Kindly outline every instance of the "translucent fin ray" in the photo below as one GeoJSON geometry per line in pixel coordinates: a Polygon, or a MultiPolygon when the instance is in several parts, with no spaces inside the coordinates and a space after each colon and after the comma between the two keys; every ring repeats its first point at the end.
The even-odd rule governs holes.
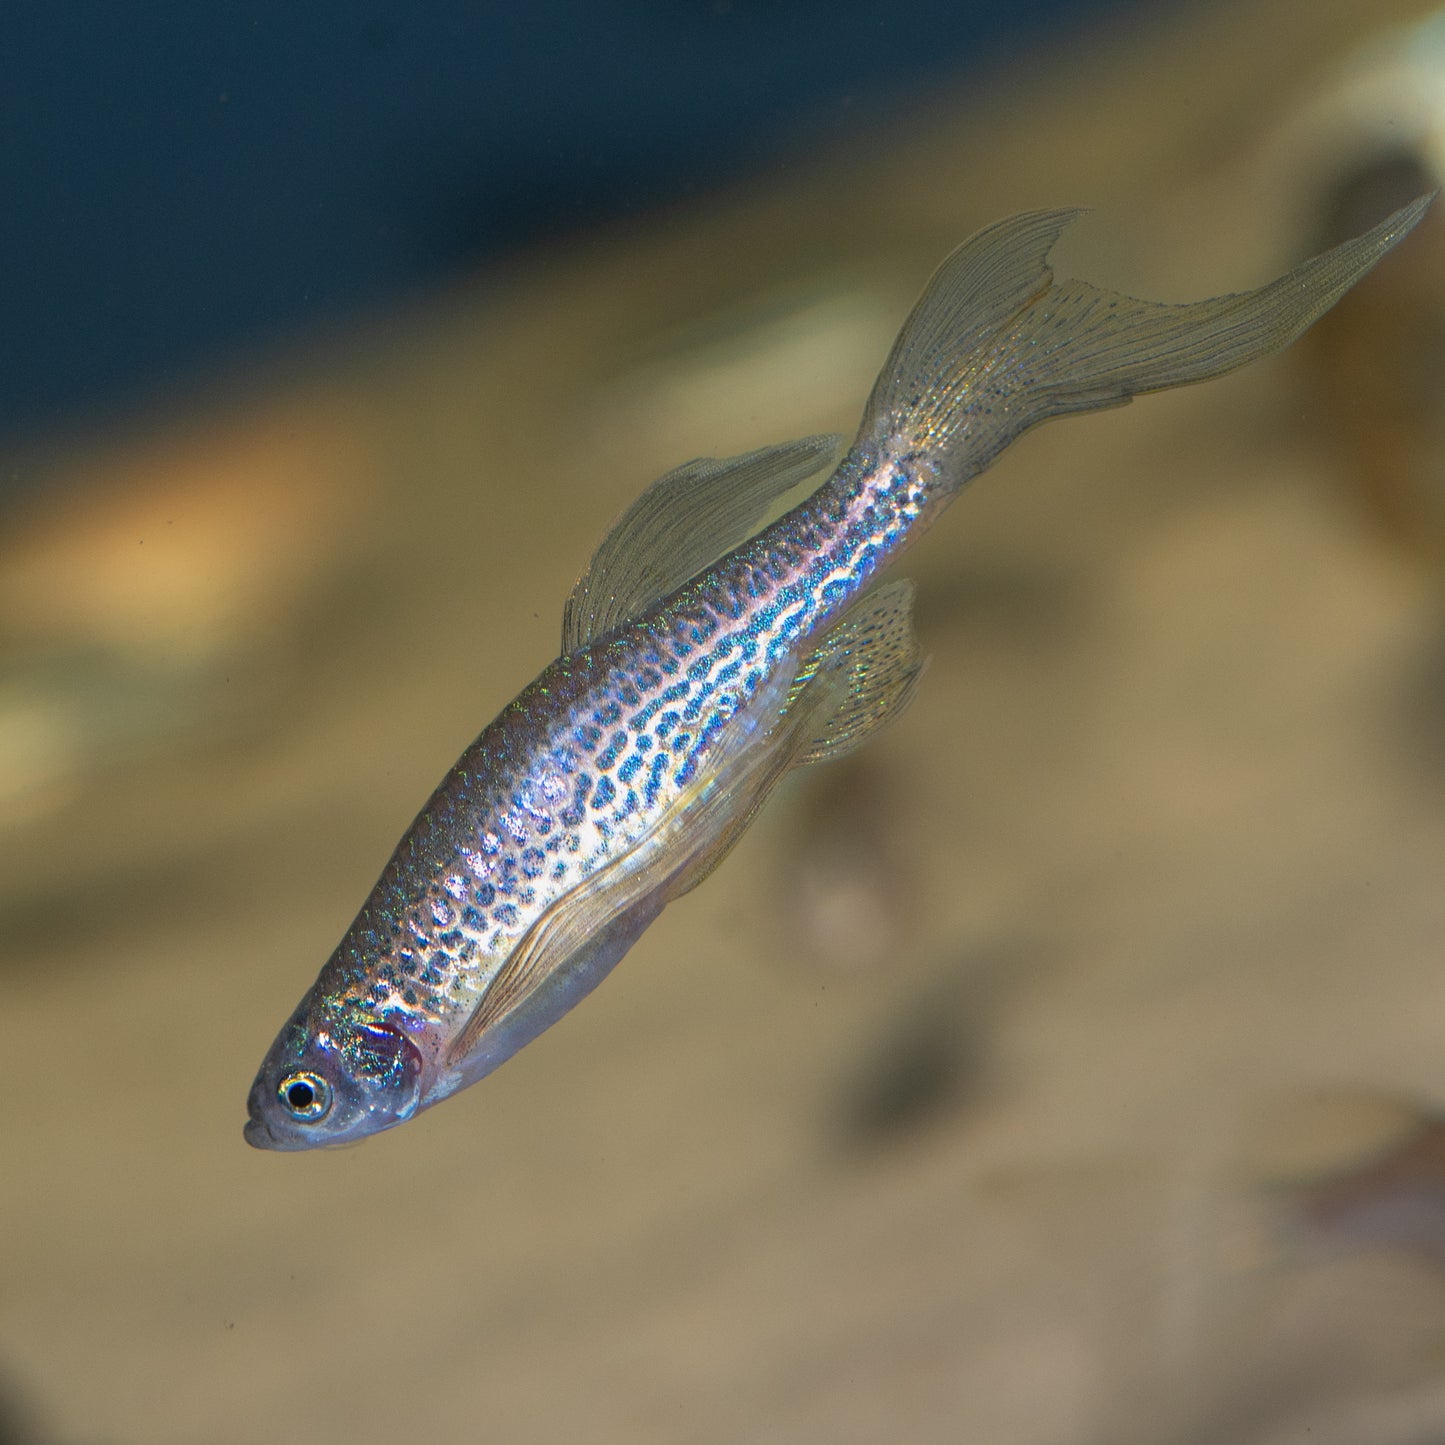
{"type": "Polygon", "coordinates": [[[1080,212],[1068,210],[1025,213],[985,229],[945,260],[899,335],[866,409],[859,441],[921,450],[935,462],[944,488],[955,488],[983,469],[1021,432],[1055,416],[1124,404],[1136,394],[1214,378],[1282,348],[1298,336],[1414,227],[1433,197],[1422,197],[1365,234],[1316,257],[1259,289],[1176,306],[1142,301],[1077,281],[1055,282],[1045,258],[1062,230],[1080,212]]]}
{"type": "Polygon", "coordinates": [[[724,459],[700,458],[674,469],[657,480],[619,519],[597,550],[563,608],[562,654],[573,652],[683,585],[717,558],[746,540],[762,521],[773,501],[821,469],[840,448],[840,436],[818,435],[724,459]]]}
{"type": "Polygon", "coordinates": [[[829,675],[835,702],[821,719],[822,725],[793,757],[794,768],[845,756],[859,749],[910,702],[925,661],[911,623],[915,590],[911,581],[901,580],[874,589],[846,613],[804,663],[794,687],[796,697],[801,687],[813,687],[820,674],[829,675]]]}
{"type": "Polygon", "coordinates": [[[448,1048],[448,1060],[459,1065],[486,1029],[523,1004],[542,982],[577,959],[614,919],[633,919],[638,933],[665,905],[704,879],[736,842],[772,788],[786,771],[797,746],[798,722],[785,708],[793,687],[795,668],[784,664],[723,728],[693,781],[641,840],[603,865],[548,909],[519,941],[448,1048]]]}

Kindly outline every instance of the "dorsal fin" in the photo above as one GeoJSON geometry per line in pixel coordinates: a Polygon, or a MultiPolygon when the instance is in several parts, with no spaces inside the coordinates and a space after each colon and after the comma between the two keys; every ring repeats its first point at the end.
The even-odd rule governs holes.
{"type": "Polygon", "coordinates": [[[774,500],[820,470],[840,448],[841,437],[822,434],[728,458],[699,458],[676,468],[654,482],[622,516],[603,540],[564,606],[562,655],[575,651],[678,588],[726,552],[739,545],[756,529],[774,500]]]}

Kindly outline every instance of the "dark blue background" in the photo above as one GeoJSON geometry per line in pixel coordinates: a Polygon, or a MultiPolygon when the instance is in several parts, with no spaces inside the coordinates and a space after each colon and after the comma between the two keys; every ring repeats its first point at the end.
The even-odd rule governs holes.
{"type": "Polygon", "coordinates": [[[70,3],[8,0],[0,14],[0,437],[61,432],[204,373],[220,356],[336,319],[538,239],[704,189],[746,171],[783,164],[804,143],[839,140],[896,109],[905,95],[1061,35],[1117,0],[632,0],[521,0],[510,6],[440,0],[292,0],[70,3]]]}

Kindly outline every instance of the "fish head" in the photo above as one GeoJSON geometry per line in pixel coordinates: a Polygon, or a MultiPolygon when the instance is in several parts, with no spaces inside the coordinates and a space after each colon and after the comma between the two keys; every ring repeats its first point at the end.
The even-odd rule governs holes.
{"type": "Polygon", "coordinates": [[[307,999],[301,1005],[278,1036],[255,1079],[248,1100],[249,1121],[244,1130],[246,1141],[257,1148],[290,1151],[351,1143],[407,1120],[420,1102],[423,1059],[416,1045],[401,1029],[384,1020],[350,1014],[307,999]]]}

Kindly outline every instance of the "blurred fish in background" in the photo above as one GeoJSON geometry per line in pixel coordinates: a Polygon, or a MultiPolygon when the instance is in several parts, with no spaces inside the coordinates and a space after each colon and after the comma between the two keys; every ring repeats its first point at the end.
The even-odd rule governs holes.
{"type": "Polygon", "coordinates": [[[1259,1172],[1276,1199],[1275,1217],[1283,1242],[1307,1252],[1389,1249],[1413,1255],[1437,1268],[1445,1267],[1445,1135],[1439,1115],[1421,1100],[1338,1090],[1302,1097],[1274,1110],[1265,1110],[1254,1123],[1253,1149],[1259,1172]]]}
{"type": "Polygon", "coordinates": [[[1444,1001],[1445,759],[1429,679],[1438,641],[1439,208],[1310,347],[1239,378],[1027,439],[955,510],[914,566],[929,688],[870,753],[791,781],[722,871],[654,928],[596,997],[466,1097],[354,1152],[265,1161],[236,1139],[236,1099],[275,1026],[275,1002],[335,943],[419,801],[474,733],[555,651],[555,613],[609,519],[678,460],[849,427],[906,306],[949,245],[996,217],[1035,206],[1093,205],[1056,256],[1060,269],[1130,293],[1185,299],[1253,286],[1438,180],[1428,5],[1266,0],[1036,13],[1009,38],[984,29],[1000,7],[764,7],[264,8],[206,21],[153,10],[4,16],[0,318],[12,361],[0,370],[0,932],[9,1095],[0,1178],[0,1375],[29,1440],[456,1439],[1199,1442],[1417,1445],[1445,1429],[1445,1293],[1430,1233],[1444,1001]]]}

